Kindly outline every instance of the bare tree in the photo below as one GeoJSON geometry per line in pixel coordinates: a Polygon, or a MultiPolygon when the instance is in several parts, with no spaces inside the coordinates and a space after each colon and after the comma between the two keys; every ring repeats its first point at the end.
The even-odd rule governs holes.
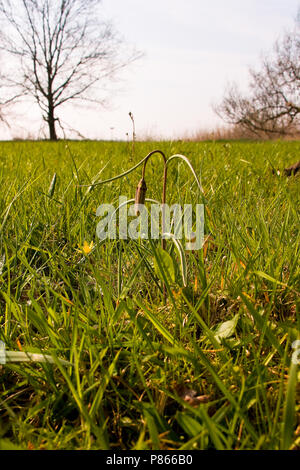
{"type": "Polygon", "coordinates": [[[7,91],[12,93],[6,100],[13,100],[20,96],[32,96],[40,108],[49,130],[50,140],[57,140],[56,123],[58,119],[57,109],[70,101],[80,100],[91,103],[102,103],[101,88],[108,80],[115,76],[117,71],[139,57],[139,53],[122,48],[123,44],[114,31],[112,25],[104,21],[99,10],[100,0],[0,0],[0,48],[8,57],[7,63],[11,64],[10,70],[6,72],[7,91]]]}
{"type": "Polygon", "coordinates": [[[292,134],[300,130],[300,31],[297,27],[294,32],[286,33],[281,40],[276,43],[272,54],[263,59],[261,70],[257,71],[250,69],[250,88],[248,96],[241,93],[236,85],[232,85],[227,91],[221,103],[215,109],[218,115],[229,123],[242,127],[246,131],[258,135],[283,135],[292,134]]]}

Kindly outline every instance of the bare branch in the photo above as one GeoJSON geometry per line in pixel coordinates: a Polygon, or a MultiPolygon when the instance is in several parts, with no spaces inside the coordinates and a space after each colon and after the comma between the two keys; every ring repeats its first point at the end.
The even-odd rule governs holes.
{"type": "Polygon", "coordinates": [[[249,96],[244,96],[238,89],[236,85],[231,86],[226,92],[222,102],[215,109],[217,114],[230,124],[238,125],[258,136],[267,135],[272,135],[276,136],[293,134],[300,131],[300,33],[298,28],[294,32],[285,34],[282,39],[275,44],[273,54],[263,59],[260,71],[250,69],[249,96]]]}

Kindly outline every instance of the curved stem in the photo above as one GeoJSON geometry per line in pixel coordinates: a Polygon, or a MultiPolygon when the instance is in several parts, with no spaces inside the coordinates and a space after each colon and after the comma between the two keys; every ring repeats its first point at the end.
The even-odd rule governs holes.
{"type": "Polygon", "coordinates": [[[111,182],[126,176],[132,172],[144,163],[155,153],[159,153],[163,156],[164,160],[166,158],[164,154],[159,150],[154,150],[141,160],[134,166],[122,173],[118,175],[111,178],[90,184],[78,185],[80,187],[91,187],[91,188],[95,186],[111,182]]]}
{"type": "MultiPolygon", "coordinates": [[[[148,154],[144,161],[144,164],[142,172],[142,178],[144,178],[147,163],[150,157],[157,153],[161,155],[164,161],[163,183],[162,198],[162,231],[164,231],[165,227],[165,210],[166,196],[167,174],[167,160],[165,154],[160,150],[154,150],[148,154]]],[[[165,250],[166,246],[166,240],[165,240],[162,235],[161,247],[162,245],[162,250],[165,250]]],[[[163,291],[164,299],[166,302],[166,286],[167,285],[163,284],[163,291]]]]}
{"type": "Polygon", "coordinates": [[[164,153],[160,150],[157,149],[157,150],[152,151],[141,161],[145,163],[144,164],[142,172],[142,176],[144,179],[145,173],[146,165],[150,157],[157,153],[161,155],[164,161],[164,166],[166,166],[167,162],[167,160],[164,153]]]}
{"type": "Polygon", "coordinates": [[[202,186],[194,169],[189,160],[183,155],[179,154],[175,154],[168,158],[167,163],[168,165],[172,160],[176,159],[180,159],[184,161],[188,166],[192,173],[194,177],[198,187],[203,196],[204,196],[204,192],[202,186]]]}
{"type": "MultiPolygon", "coordinates": [[[[167,175],[167,160],[165,154],[160,150],[154,150],[148,154],[144,160],[144,164],[142,172],[142,178],[146,177],[145,176],[145,172],[147,163],[150,157],[157,153],[161,155],[164,161],[163,183],[162,198],[162,226],[164,231],[164,225],[165,221],[164,210],[165,210],[164,205],[166,202],[166,195],[167,175]]],[[[162,248],[164,251],[165,247],[165,240],[166,239],[162,238],[162,248]]]]}

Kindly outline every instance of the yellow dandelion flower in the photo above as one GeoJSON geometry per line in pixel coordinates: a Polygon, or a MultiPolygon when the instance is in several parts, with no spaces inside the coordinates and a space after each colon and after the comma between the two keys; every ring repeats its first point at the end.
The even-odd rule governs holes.
{"type": "Polygon", "coordinates": [[[82,247],[79,248],[81,248],[80,251],[86,255],[87,255],[92,251],[94,244],[94,243],[92,240],[90,244],[85,240],[82,247]]]}

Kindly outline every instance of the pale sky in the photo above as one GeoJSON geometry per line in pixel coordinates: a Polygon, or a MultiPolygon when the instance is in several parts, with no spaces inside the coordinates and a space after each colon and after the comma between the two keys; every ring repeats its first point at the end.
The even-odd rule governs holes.
{"type": "MultiPolygon", "coordinates": [[[[189,135],[202,129],[207,130],[224,124],[212,111],[212,104],[220,101],[227,84],[234,81],[245,89],[248,79],[248,67],[258,65],[262,53],[269,51],[276,40],[285,30],[293,28],[300,0],[111,0],[103,0],[103,9],[106,18],[111,19],[116,29],[129,44],[144,52],[144,57],[121,74],[121,80],[113,85],[114,90],[109,108],[94,111],[81,109],[66,113],[63,117],[71,126],[79,130],[86,138],[109,139],[126,139],[126,133],[132,134],[131,122],[128,113],[132,112],[135,119],[137,138],[149,135],[165,138],[175,138],[189,135]]],[[[0,138],[10,138],[17,134],[26,136],[28,129],[22,124],[10,131],[0,125],[0,138]]],[[[38,115],[30,121],[28,117],[29,107],[26,111],[26,124],[35,136],[40,124],[38,115]]],[[[21,116],[16,116],[16,122],[24,122],[21,116]]]]}

